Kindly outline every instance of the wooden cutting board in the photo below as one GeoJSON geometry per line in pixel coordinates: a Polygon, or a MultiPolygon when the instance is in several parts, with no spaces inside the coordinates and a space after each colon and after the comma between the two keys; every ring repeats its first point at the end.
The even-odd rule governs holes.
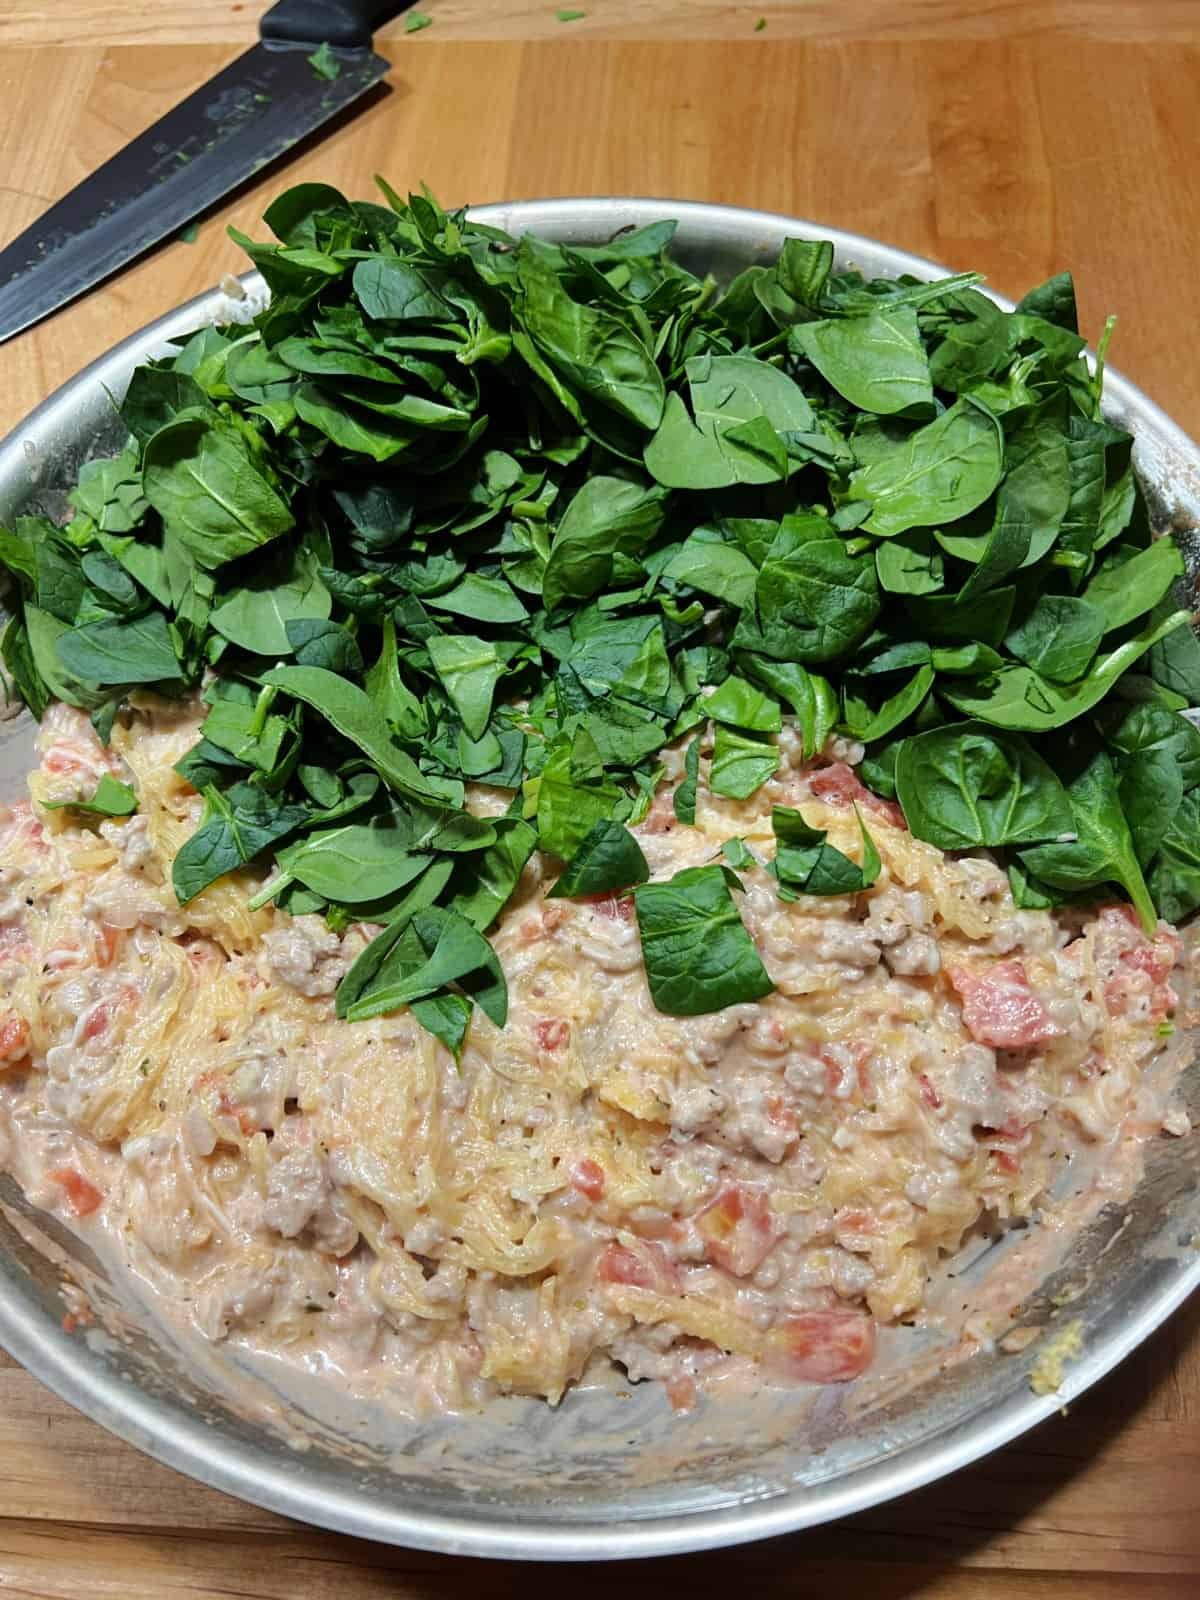
{"type": "MultiPolygon", "coordinates": [[[[1094,335],[1111,309],[1120,315],[1112,359],[1195,436],[1200,436],[1200,4],[1195,0],[956,0],[577,0],[586,17],[559,23],[554,0],[421,0],[434,25],[411,36],[394,22],[377,41],[394,64],[389,92],[201,223],[195,243],[172,242],[101,290],[3,348],[0,432],[111,343],[243,264],[223,230],[230,221],[252,233],[271,194],[313,177],[365,195],[377,171],[402,188],[425,179],[445,203],[585,193],[644,194],[759,206],[874,235],[955,267],[983,269],[998,289],[1015,294],[1068,264],[1076,271],[1085,330],[1094,335]]],[[[569,1585],[574,1594],[724,1594],[731,1582],[816,1600],[1173,1600],[1200,1595],[1200,1304],[1192,1305],[1076,1409],[952,1480],[834,1527],[739,1551],[611,1569],[519,1568],[425,1556],[309,1531],[199,1487],[111,1438],[0,1355],[0,1594],[75,1600],[163,1600],[172,1596],[299,1600],[490,1596],[569,1585]]],[[[0,1],[0,243],[254,39],[259,5],[237,0],[74,0],[69,10],[27,0],[0,1]]]]}

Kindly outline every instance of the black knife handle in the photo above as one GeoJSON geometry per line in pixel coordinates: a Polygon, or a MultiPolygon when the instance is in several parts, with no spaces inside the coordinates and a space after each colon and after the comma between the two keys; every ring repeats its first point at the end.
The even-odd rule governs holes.
{"type": "Polygon", "coordinates": [[[349,0],[278,0],[260,19],[260,36],[266,41],[316,47],[323,43],[341,47],[370,46],[375,27],[409,6],[414,0],[349,0]]]}

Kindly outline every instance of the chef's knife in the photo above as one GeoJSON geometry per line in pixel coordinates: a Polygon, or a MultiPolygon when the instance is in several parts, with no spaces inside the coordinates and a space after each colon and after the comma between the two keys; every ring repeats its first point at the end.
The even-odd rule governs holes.
{"type": "Polygon", "coordinates": [[[413,4],[415,0],[280,0],[260,21],[260,41],[81,183],[0,253],[0,343],[68,302],[173,233],[373,87],[388,71],[388,63],[371,49],[373,27],[413,4]]]}

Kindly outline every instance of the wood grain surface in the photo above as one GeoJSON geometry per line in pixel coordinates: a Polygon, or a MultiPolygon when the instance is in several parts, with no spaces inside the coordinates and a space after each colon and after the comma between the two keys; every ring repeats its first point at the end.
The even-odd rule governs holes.
{"type": "MultiPolygon", "coordinates": [[[[872,234],[1019,292],[1065,264],[1076,270],[1086,331],[1118,312],[1114,360],[1195,436],[1200,435],[1200,378],[1194,306],[1200,259],[1200,4],[1195,0],[628,0],[577,0],[587,17],[560,24],[554,0],[421,0],[434,26],[410,36],[395,22],[376,41],[393,64],[388,86],[352,117],[202,220],[196,243],[171,242],[86,299],[4,346],[0,432],[111,343],[243,264],[223,231],[230,221],[252,232],[270,195],[290,183],[316,177],[363,195],[378,171],[402,188],[425,179],[447,204],[555,194],[633,193],[749,204],[872,234]]],[[[396,1551],[304,1529],[195,1485],[102,1433],[0,1354],[0,1594],[135,1600],[228,1596],[284,1600],[488,1596],[567,1585],[574,1594],[691,1592],[719,1596],[735,1581],[772,1594],[881,1600],[1171,1600],[1200,1595],[1200,1305],[1192,1305],[1071,1413],[951,1480],[837,1526],[754,1548],[612,1569],[524,1569],[396,1551]]],[[[57,197],[253,40],[260,6],[253,0],[79,0],[68,7],[0,0],[0,244],[8,241],[57,197]]]]}

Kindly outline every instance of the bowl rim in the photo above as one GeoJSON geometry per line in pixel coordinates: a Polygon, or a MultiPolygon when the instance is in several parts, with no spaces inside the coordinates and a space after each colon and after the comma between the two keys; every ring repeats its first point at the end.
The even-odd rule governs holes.
{"type": "MultiPolygon", "coordinates": [[[[1041,1396],[1024,1387],[983,1417],[962,1419],[937,1435],[815,1487],[794,1487],[773,1497],[728,1507],[642,1517],[619,1524],[507,1517],[502,1507],[481,1507],[477,1515],[430,1512],[314,1481],[294,1461],[280,1461],[253,1445],[218,1434],[201,1416],[167,1408],[86,1355],[47,1316],[32,1294],[0,1294],[0,1342],[23,1367],[75,1408],[155,1459],[209,1486],[273,1512],[332,1531],[439,1553],[538,1561],[613,1560],[707,1550],[799,1531],[910,1493],[1010,1442],[1081,1395],[1154,1331],[1200,1284],[1200,1254],[1178,1262],[1148,1291],[1133,1318],[1114,1310],[1053,1394],[1041,1396]]],[[[779,213],[694,201],[596,196],[504,202],[469,208],[472,219],[519,231],[571,228],[588,237],[669,217],[744,250],[761,231],[764,259],[786,234],[830,239],[839,260],[882,253],[890,273],[941,276],[950,269],[870,237],[779,213]]],[[[78,400],[122,381],[135,362],[164,350],[172,339],[237,311],[236,300],[217,287],[204,292],[127,337],[62,385],[0,441],[0,501],[24,487],[41,443],[69,433],[78,400]]],[[[1200,448],[1136,386],[1109,367],[1104,382],[1110,409],[1129,411],[1159,444],[1200,465],[1200,448]]],[[[251,271],[238,280],[251,295],[262,294],[262,279],[251,271]]],[[[1004,310],[1013,302],[982,288],[1004,310]]]]}

